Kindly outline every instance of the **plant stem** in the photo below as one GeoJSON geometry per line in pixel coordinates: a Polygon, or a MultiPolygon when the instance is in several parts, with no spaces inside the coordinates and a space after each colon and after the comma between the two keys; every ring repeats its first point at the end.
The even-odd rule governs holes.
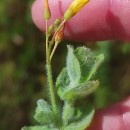
{"type": "Polygon", "coordinates": [[[46,20],[46,63],[47,63],[49,51],[48,53],[48,20],[46,20]]]}
{"type": "Polygon", "coordinates": [[[57,42],[55,42],[55,44],[50,56],[50,60],[51,60],[54,54],[59,43],[57,42]]]}
{"type": "Polygon", "coordinates": [[[50,49],[49,49],[51,45],[48,45],[48,22],[46,19],[46,62],[47,66],[46,64],[47,74],[47,78],[49,86],[49,90],[51,99],[51,103],[53,111],[56,112],[57,109],[56,106],[55,94],[54,89],[52,76],[52,72],[50,58],[50,49]]]}
{"type": "Polygon", "coordinates": [[[52,107],[52,108],[55,113],[57,109],[56,105],[55,94],[53,84],[52,76],[52,72],[50,63],[47,63],[47,67],[46,65],[47,71],[48,81],[50,94],[52,107]]]}
{"type": "Polygon", "coordinates": [[[65,102],[64,107],[62,118],[63,120],[63,124],[65,127],[68,123],[68,118],[71,106],[72,102],[71,104],[71,101],[65,101],[64,104],[65,102]]]}

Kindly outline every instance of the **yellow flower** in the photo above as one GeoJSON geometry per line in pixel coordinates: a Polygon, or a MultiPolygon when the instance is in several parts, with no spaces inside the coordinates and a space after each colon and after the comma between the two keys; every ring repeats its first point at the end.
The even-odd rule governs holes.
{"type": "Polygon", "coordinates": [[[68,9],[65,13],[64,15],[64,19],[67,20],[71,18],[78,12],[79,12],[80,9],[87,4],[90,0],[74,0],[72,4],[70,5],[68,9]]]}

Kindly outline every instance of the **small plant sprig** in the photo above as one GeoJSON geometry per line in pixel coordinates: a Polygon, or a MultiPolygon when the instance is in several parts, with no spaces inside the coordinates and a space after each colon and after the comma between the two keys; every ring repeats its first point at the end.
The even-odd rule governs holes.
{"type": "Polygon", "coordinates": [[[94,114],[94,109],[90,108],[89,106],[83,110],[83,106],[79,107],[74,107],[74,104],[77,99],[81,100],[85,97],[91,93],[96,90],[96,89],[99,85],[99,81],[97,80],[93,80],[93,77],[99,67],[103,61],[104,57],[103,54],[96,56],[94,54],[90,49],[83,46],[83,47],[74,48],[73,46],[69,45],[67,46],[68,50],[67,58],[66,61],[66,65],[62,70],[57,78],[56,83],[53,82],[51,63],[53,56],[59,43],[62,41],[64,32],[65,24],[68,20],[74,16],[78,11],[90,1],[88,0],[74,0],[65,13],[63,17],[63,18],[55,20],[54,25],[48,27],[48,20],[49,20],[51,16],[51,12],[49,7],[48,0],[44,0],[44,17],[46,21],[46,63],[47,77],[50,99],[50,103],[40,98],[37,102],[37,106],[34,117],[40,124],[36,126],[28,127],[23,127],[22,130],[83,130],[89,126],[93,118],[94,114]],[[64,103],[63,106],[61,102],[60,101],[59,103],[58,97],[64,103]],[[52,35],[53,31],[55,33],[52,35]]]}

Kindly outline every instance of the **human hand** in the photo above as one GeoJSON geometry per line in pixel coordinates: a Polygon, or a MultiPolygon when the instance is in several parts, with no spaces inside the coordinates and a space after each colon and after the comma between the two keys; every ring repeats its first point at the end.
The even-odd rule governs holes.
{"type": "MultiPolygon", "coordinates": [[[[65,38],[72,40],[86,41],[87,40],[104,40],[117,39],[121,40],[130,41],[130,2],[129,0],[125,0],[121,1],[117,0],[112,1],[110,0],[101,0],[103,1],[95,0],[91,0],[91,2],[86,6],[77,14],[69,21],[67,22],[65,32],[65,38]]],[[[130,97],[127,98],[127,99],[110,107],[99,110],[96,112],[95,117],[89,129],[87,130],[129,130],[130,128],[130,97]]],[[[52,13],[52,17],[49,21],[49,24],[53,23],[56,17],[57,18],[61,17],[65,11],[72,1],[73,0],[67,0],[63,1],[57,0],[49,0],[50,4],[50,8],[52,13]]],[[[45,30],[45,22],[43,19],[43,0],[36,0],[33,5],[32,10],[32,15],[34,22],[37,26],[37,27],[43,31],[45,30]]]]}

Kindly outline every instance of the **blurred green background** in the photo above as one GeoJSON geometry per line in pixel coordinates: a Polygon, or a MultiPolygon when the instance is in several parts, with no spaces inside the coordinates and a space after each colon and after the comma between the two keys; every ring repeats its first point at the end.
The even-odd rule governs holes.
{"type": "MultiPolygon", "coordinates": [[[[42,98],[48,100],[46,86],[45,63],[45,43],[44,45],[45,38],[41,32],[36,28],[32,21],[30,11],[33,0],[1,0],[0,5],[0,130],[20,130],[21,127],[27,125],[33,125],[36,123],[33,118],[35,108],[37,99],[42,98]]],[[[119,41],[107,41],[94,43],[96,42],[87,43],[86,46],[92,48],[97,53],[104,53],[105,57],[105,60],[95,77],[99,79],[101,83],[99,88],[94,94],[90,95],[87,99],[83,100],[83,103],[88,104],[94,104],[95,107],[98,108],[104,107],[121,100],[126,97],[130,94],[130,44],[119,41]]],[[[66,45],[71,42],[65,41],[59,47],[56,53],[55,57],[53,61],[54,80],[58,74],[65,63],[66,45]]]]}

